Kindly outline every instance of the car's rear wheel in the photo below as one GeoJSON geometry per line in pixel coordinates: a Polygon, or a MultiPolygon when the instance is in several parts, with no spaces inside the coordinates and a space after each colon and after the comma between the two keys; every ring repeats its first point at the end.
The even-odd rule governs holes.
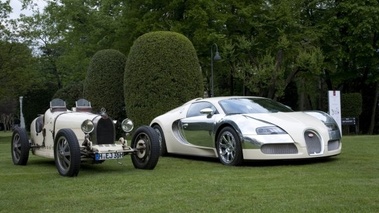
{"type": "Polygon", "coordinates": [[[158,125],[157,124],[152,126],[154,130],[155,130],[158,135],[159,142],[160,146],[160,155],[162,156],[167,155],[167,150],[164,134],[162,128],[158,125]]]}
{"type": "Polygon", "coordinates": [[[71,129],[61,129],[56,136],[54,147],[54,153],[55,163],[58,171],[60,175],[65,176],[71,177],[73,176],[77,176],[79,172],[81,160],[79,143],[75,134],[71,129]]]}
{"type": "Polygon", "coordinates": [[[233,128],[229,127],[224,127],[220,132],[218,135],[216,145],[219,161],[225,165],[236,166],[242,164],[243,160],[241,142],[236,132],[233,128]]]}
{"type": "Polygon", "coordinates": [[[28,136],[26,131],[24,128],[16,127],[15,128],[12,137],[11,151],[13,163],[16,165],[26,165],[28,160],[30,147],[30,144],[28,140],[28,136]]]}
{"type": "Polygon", "coordinates": [[[160,153],[159,140],[158,135],[155,130],[151,127],[147,126],[142,126],[137,129],[132,138],[131,147],[137,151],[131,155],[132,161],[135,168],[140,169],[154,169],[158,161],[160,153]]]}

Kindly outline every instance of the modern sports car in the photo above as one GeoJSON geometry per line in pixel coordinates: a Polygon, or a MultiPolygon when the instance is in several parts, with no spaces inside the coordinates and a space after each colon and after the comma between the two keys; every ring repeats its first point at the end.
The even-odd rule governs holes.
{"type": "Polygon", "coordinates": [[[296,112],[284,105],[273,100],[261,97],[234,96],[230,97],[197,98],[153,119],[150,125],[158,134],[161,147],[161,156],[168,153],[219,158],[222,164],[236,166],[242,164],[244,160],[294,159],[317,158],[335,156],[341,153],[341,132],[335,120],[325,112],[319,111],[312,111],[296,112]]]}

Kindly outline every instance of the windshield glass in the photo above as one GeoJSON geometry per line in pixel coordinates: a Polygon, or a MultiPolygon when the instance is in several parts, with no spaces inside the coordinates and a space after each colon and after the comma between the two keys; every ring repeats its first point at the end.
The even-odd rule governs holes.
{"type": "Polygon", "coordinates": [[[238,114],[259,113],[264,113],[287,112],[292,112],[293,110],[286,106],[270,99],[260,98],[232,98],[234,99],[229,99],[223,100],[219,102],[220,106],[224,109],[225,114],[238,114]]]}

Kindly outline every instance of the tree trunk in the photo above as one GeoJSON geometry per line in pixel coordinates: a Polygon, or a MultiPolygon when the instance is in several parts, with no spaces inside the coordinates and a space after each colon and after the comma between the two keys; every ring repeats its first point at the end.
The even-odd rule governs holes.
{"type": "Polygon", "coordinates": [[[370,125],[368,130],[368,134],[373,134],[374,129],[375,125],[376,110],[377,108],[379,92],[379,84],[377,81],[375,84],[375,94],[373,102],[370,121],[370,125]]]}

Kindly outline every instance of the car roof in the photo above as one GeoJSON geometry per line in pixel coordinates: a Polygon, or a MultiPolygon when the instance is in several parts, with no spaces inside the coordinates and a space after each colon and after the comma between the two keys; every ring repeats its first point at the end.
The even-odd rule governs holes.
{"type": "Polygon", "coordinates": [[[266,99],[268,98],[257,96],[221,96],[217,97],[203,98],[197,98],[190,101],[184,104],[185,105],[190,103],[203,101],[216,102],[223,100],[232,99],[250,98],[257,99],[266,99]]]}

